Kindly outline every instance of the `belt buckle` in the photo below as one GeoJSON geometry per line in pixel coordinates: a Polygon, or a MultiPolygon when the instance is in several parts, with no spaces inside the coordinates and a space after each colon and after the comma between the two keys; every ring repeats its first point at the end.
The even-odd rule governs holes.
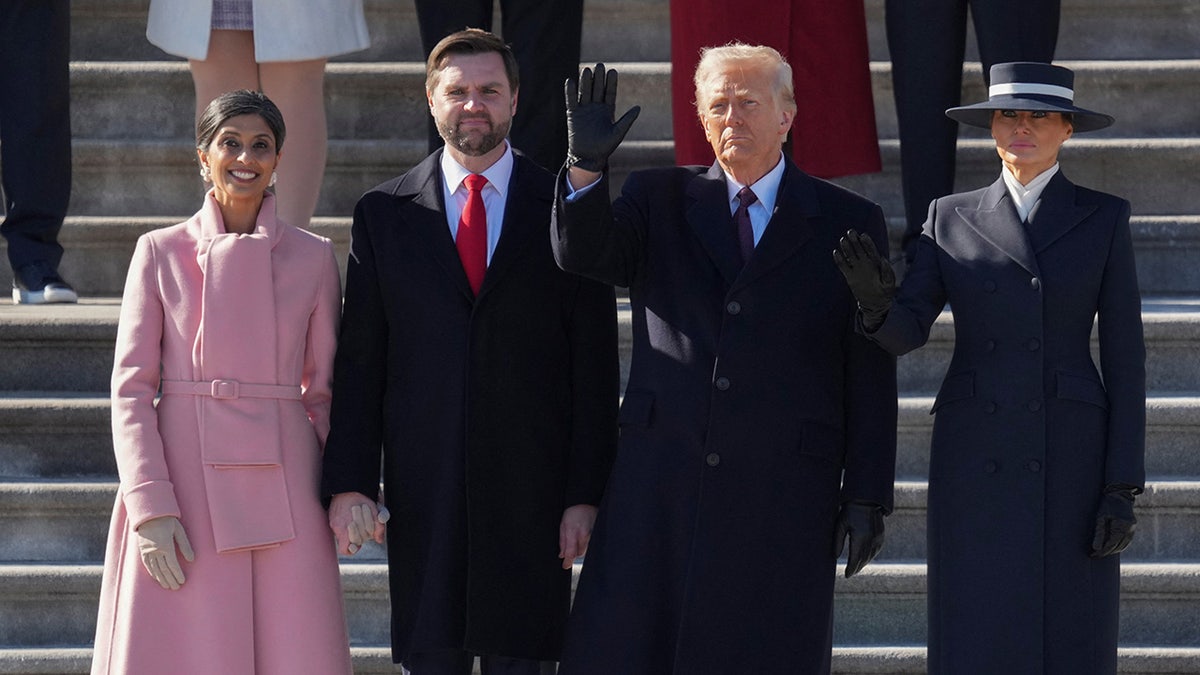
{"type": "Polygon", "coordinates": [[[239,382],[235,380],[213,380],[211,383],[211,397],[215,399],[235,399],[239,398],[240,389],[239,382]]]}

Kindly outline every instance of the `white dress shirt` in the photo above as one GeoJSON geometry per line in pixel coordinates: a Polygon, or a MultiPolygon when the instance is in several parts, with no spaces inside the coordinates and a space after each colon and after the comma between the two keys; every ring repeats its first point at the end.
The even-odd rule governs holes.
{"type": "Polygon", "coordinates": [[[1055,163],[1052,167],[1044,171],[1026,185],[1022,185],[1006,167],[1002,168],[1002,175],[1009,193],[1012,198],[1021,221],[1026,221],[1030,213],[1033,209],[1048,182],[1059,171],[1059,164],[1055,163]]]}
{"type": "MultiPolygon", "coordinates": [[[[507,194],[514,162],[511,146],[505,141],[506,149],[503,155],[492,165],[482,173],[488,181],[481,192],[487,216],[487,260],[489,265],[500,237],[506,203],[507,194]]],[[[466,177],[471,173],[451,157],[450,153],[443,151],[440,170],[444,179],[443,190],[445,213],[452,238],[456,239],[459,222],[468,198],[468,191],[464,183],[466,177]]]]}
{"type": "MultiPolygon", "coordinates": [[[[754,237],[754,245],[758,244],[772,215],[785,168],[782,150],[779,159],[774,168],[749,187],[758,200],[748,208],[754,237]]],[[[727,191],[729,196],[730,212],[731,219],[740,203],[736,195],[744,186],[734,180],[729,174],[725,173],[727,191]]],[[[567,193],[564,199],[568,202],[572,202],[580,198],[600,182],[600,178],[592,183],[576,190],[566,181],[567,193]]]]}
{"type": "MultiPolygon", "coordinates": [[[[758,199],[748,209],[754,236],[754,244],[757,246],[773,213],[785,167],[783,156],[781,151],[779,160],[774,168],[749,187],[758,199]]],[[[726,172],[725,177],[730,206],[730,214],[732,218],[740,203],[737,194],[744,187],[726,172]]]]}

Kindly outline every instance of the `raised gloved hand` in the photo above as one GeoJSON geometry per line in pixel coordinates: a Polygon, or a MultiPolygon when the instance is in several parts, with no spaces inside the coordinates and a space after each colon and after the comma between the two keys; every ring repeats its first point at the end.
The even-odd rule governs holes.
{"type": "Polygon", "coordinates": [[[176,554],[176,544],[187,561],[193,562],[194,554],[182,525],[176,516],[163,516],[145,521],[135,531],[138,538],[138,545],[143,565],[150,574],[164,589],[177,590],[182,586],[186,579],[176,554]]]}
{"type": "Polygon", "coordinates": [[[1131,542],[1136,526],[1136,519],[1133,513],[1134,494],[1133,489],[1119,486],[1110,486],[1105,489],[1097,509],[1095,525],[1090,554],[1094,559],[1120,553],[1126,549],[1131,542]]]}
{"type": "Polygon", "coordinates": [[[896,287],[896,280],[894,270],[886,258],[879,255],[872,239],[867,235],[850,230],[841,238],[838,248],[833,251],[834,260],[859,304],[864,328],[869,331],[874,331],[883,323],[891,307],[896,287]]]}
{"type": "Polygon", "coordinates": [[[850,542],[845,571],[846,579],[857,573],[877,555],[882,548],[884,541],[884,525],[882,509],[876,504],[858,501],[843,503],[836,522],[834,541],[835,557],[840,557],[848,535],[850,542]]]}
{"type": "Polygon", "coordinates": [[[614,123],[615,107],[618,73],[614,70],[606,71],[603,64],[597,63],[594,71],[585,67],[577,83],[569,78],[565,83],[566,109],[568,136],[568,165],[592,172],[602,172],[607,165],[608,159],[621,142],[640,113],[640,106],[634,106],[614,123]]]}

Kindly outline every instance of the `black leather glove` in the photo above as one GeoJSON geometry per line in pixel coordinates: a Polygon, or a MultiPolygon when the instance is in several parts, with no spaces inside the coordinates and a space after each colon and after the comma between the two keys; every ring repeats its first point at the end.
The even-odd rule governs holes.
{"type": "Polygon", "coordinates": [[[1126,549],[1132,540],[1137,522],[1133,512],[1134,489],[1122,486],[1107,486],[1101,498],[1096,514],[1095,525],[1090,554],[1092,558],[1099,558],[1120,553],[1126,549]]]}
{"type": "Polygon", "coordinates": [[[872,239],[867,235],[850,230],[841,238],[838,248],[833,251],[834,260],[859,304],[864,328],[868,331],[874,331],[883,323],[891,307],[896,288],[896,280],[894,270],[886,258],[879,255],[872,239]]]}
{"type": "Polygon", "coordinates": [[[634,106],[614,123],[615,107],[618,73],[614,70],[606,71],[603,64],[597,63],[594,75],[591,69],[584,68],[577,85],[571,78],[565,82],[566,109],[568,136],[568,166],[576,166],[587,171],[602,172],[607,165],[608,159],[621,142],[640,113],[640,106],[634,106]]]}
{"type": "Polygon", "coordinates": [[[882,508],[871,502],[851,501],[843,504],[836,521],[834,543],[835,557],[840,557],[848,535],[850,542],[845,573],[847,579],[857,573],[879,553],[884,543],[884,522],[882,508]]]}

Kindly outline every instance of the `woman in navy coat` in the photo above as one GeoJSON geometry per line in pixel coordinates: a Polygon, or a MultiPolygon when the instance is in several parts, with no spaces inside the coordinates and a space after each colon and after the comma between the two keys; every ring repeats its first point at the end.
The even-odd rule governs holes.
{"type": "Polygon", "coordinates": [[[1128,544],[1135,524],[1131,503],[1144,486],[1145,354],[1127,200],[1071,184],[1057,165],[1058,148],[1075,132],[1108,127],[1113,118],[1073,106],[1072,71],[1048,64],[1010,63],[992,67],[989,102],[947,110],[956,121],[991,129],[1003,166],[1001,177],[989,187],[936,199],[931,205],[915,260],[893,302],[894,275],[869,241],[849,233],[834,256],[860,302],[861,331],[894,354],[903,354],[926,343],[931,325],[948,302],[954,317],[955,350],[932,411],[936,414],[930,459],[928,519],[929,673],[1098,675],[1116,672],[1120,553],[1128,544]],[[1090,337],[1098,317],[1099,371],[1092,358],[1090,337]]]}

